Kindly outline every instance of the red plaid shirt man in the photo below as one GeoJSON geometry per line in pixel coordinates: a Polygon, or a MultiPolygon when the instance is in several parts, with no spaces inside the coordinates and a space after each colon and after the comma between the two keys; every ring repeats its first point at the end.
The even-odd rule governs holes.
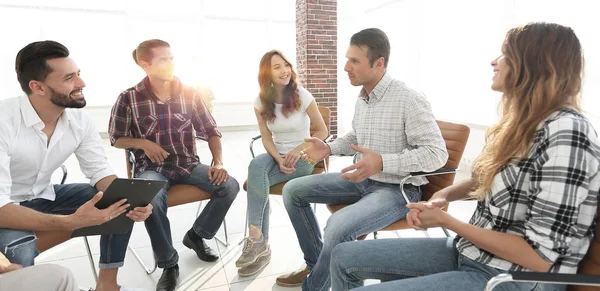
{"type": "Polygon", "coordinates": [[[216,126],[216,122],[206,107],[202,98],[195,89],[182,84],[179,79],[174,78],[171,98],[163,102],[151,91],[148,76],[134,87],[128,89],[121,93],[112,109],[109,125],[110,142],[112,146],[120,137],[127,137],[151,140],[170,154],[163,162],[153,163],[143,150],[131,149],[135,157],[134,178],[145,171],[152,170],[162,174],[171,180],[189,176],[194,167],[200,163],[199,159],[196,153],[194,131],[196,137],[206,141],[213,136],[222,137],[216,126]]]}

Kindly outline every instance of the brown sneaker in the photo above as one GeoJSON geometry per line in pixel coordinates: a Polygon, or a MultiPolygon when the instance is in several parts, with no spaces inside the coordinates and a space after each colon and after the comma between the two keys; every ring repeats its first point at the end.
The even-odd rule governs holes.
{"type": "Polygon", "coordinates": [[[294,287],[301,286],[306,278],[310,272],[311,271],[306,268],[305,268],[280,276],[276,279],[276,284],[283,287],[294,287]]]}

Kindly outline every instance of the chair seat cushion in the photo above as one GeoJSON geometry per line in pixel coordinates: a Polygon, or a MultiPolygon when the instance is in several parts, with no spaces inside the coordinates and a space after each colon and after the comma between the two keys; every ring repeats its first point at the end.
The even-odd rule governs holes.
{"type": "Polygon", "coordinates": [[[170,207],[188,203],[211,199],[212,198],[212,194],[197,187],[192,185],[179,184],[171,186],[167,194],[167,205],[170,207]]]}

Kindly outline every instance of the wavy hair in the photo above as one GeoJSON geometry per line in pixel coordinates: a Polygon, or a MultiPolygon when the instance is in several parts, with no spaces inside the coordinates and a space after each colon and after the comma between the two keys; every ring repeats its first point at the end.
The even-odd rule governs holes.
{"type": "Polygon", "coordinates": [[[580,93],[582,85],[584,58],[579,40],[572,29],[558,24],[537,22],[510,29],[501,48],[508,68],[504,83],[503,95],[499,106],[502,111],[499,123],[490,128],[486,135],[486,142],[482,153],[474,163],[473,176],[477,182],[477,188],[470,196],[482,200],[491,193],[494,177],[506,164],[518,162],[526,157],[531,147],[533,139],[539,125],[553,113],[563,108],[570,107],[580,111],[580,93]]]}
{"type": "Polygon", "coordinates": [[[277,96],[277,92],[272,84],[272,75],[271,60],[274,55],[279,55],[286,63],[290,65],[291,71],[290,83],[285,87],[283,99],[282,114],[287,117],[293,112],[299,110],[301,104],[298,91],[298,86],[297,75],[288,59],[278,50],[271,50],[262,56],[259,67],[258,81],[260,88],[259,96],[261,103],[260,116],[267,122],[273,122],[275,119],[275,101],[277,96]]]}

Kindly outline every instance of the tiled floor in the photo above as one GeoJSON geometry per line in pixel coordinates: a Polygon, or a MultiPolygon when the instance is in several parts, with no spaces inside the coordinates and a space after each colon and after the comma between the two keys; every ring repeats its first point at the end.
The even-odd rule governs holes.
{"type": "MultiPolygon", "coordinates": [[[[180,290],[204,290],[208,291],[245,290],[280,290],[293,291],[301,288],[283,288],[275,285],[275,278],[279,275],[303,266],[303,257],[294,232],[280,197],[272,195],[271,206],[272,210],[270,231],[272,251],[272,260],[269,266],[256,276],[245,278],[238,277],[235,263],[241,252],[241,246],[237,244],[243,239],[246,205],[245,191],[241,191],[226,217],[229,242],[229,247],[211,240],[212,247],[218,249],[222,259],[214,263],[201,262],[193,252],[182,245],[182,238],[191,225],[196,214],[198,203],[189,204],[168,209],[174,242],[180,257],[180,290]]],[[[95,286],[91,269],[82,238],[76,238],[43,253],[37,259],[37,263],[53,263],[62,265],[72,270],[76,277],[80,286],[95,286]]],[[[251,159],[247,146],[251,137],[257,135],[256,131],[223,132],[223,148],[225,164],[231,176],[235,177],[242,184],[246,176],[248,163],[251,159]]],[[[118,280],[121,285],[154,290],[161,273],[160,269],[150,276],[146,274],[132,252],[128,252],[124,267],[120,269],[118,280]]],[[[138,252],[147,264],[153,265],[151,245],[143,223],[136,223],[129,245],[138,252]]],[[[112,148],[105,138],[104,143],[109,162],[120,177],[125,177],[124,151],[112,148]]],[[[451,204],[449,212],[462,220],[467,221],[474,210],[474,202],[458,202],[451,204]]],[[[65,163],[70,172],[66,183],[86,181],[78,166],[76,159],[72,157],[65,163]]],[[[382,232],[379,237],[423,237],[424,233],[410,230],[396,232],[382,232]]],[[[351,158],[335,158],[331,158],[331,171],[338,171],[351,163],[351,158]]],[[[318,205],[317,214],[321,227],[325,226],[329,213],[323,205],[318,205]]],[[[97,263],[99,251],[98,237],[89,237],[94,263],[97,263]]],[[[198,142],[198,149],[202,160],[207,163],[211,157],[206,143],[198,142]]],[[[432,236],[443,236],[441,229],[433,229],[428,233],[432,236]]],[[[257,152],[264,152],[261,142],[256,142],[257,152]]],[[[459,173],[457,180],[465,178],[465,173],[459,173]]],[[[222,227],[217,236],[224,237],[224,232],[222,227]]]]}

